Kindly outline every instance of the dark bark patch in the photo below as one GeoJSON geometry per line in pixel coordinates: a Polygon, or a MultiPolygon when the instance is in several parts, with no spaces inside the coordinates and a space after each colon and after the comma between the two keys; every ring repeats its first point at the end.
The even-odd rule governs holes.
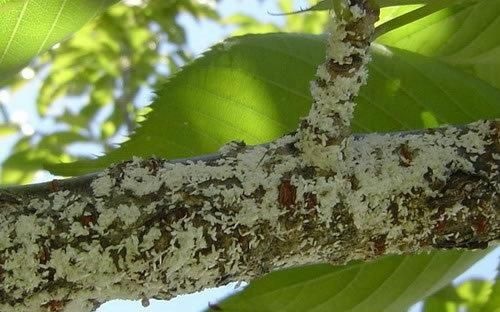
{"type": "Polygon", "coordinates": [[[363,60],[361,56],[356,54],[354,54],[350,56],[352,61],[348,63],[341,64],[336,61],[332,59],[329,59],[326,64],[326,68],[332,80],[338,76],[347,77],[352,77],[358,72],[363,60]]]}
{"type": "Polygon", "coordinates": [[[324,79],[320,78],[317,78],[315,81],[318,87],[322,88],[326,88],[327,87],[327,83],[324,79]]]}
{"type": "Polygon", "coordinates": [[[39,250],[37,257],[39,261],[40,264],[46,264],[50,259],[50,252],[48,248],[44,246],[39,250]]]}
{"type": "Polygon", "coordinates": [[[317,204],[317,198],[316,194],[309,192],[305,193],[304,194],[304,199],[306,206],[306,208],[310,215],[316,216],[317,214],[316,208],[317,204]]]}
{"type": "Polygon", "coordinates": [[[398,225],[401,223],[399,219],[399,208],[397,204],[395,203],[391,203],[388,207],[387,209],[391,216],[391,220],[392,224],[397,225],[398,225]]]}
{"type": "Polygon", "coordinates": [[[359,190],[359,179],[354,175],[352,175],[348,177],[351,186],[351,190],[355,191],[358,190],[359,190]]]}

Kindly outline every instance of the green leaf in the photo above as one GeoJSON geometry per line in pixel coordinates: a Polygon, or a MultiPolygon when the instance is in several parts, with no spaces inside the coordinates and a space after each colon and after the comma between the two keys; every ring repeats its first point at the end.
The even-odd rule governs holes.
{"type": "Polygon", "coordinates": [[[424,303],[423,310],[425,312],[457,312],[462,301],[462,300],[457,293],[455,287],[452,285],[448,285],[431,296],[427,298],[424,303]]]}
{"type": "Polygon", "coordinates": [[[435,127],[445,124],[462,124],[481,119],[499,118],[500,114],[500,106],[498,102],[500,95],[500,91],[477,79],[437,60],[400,49],[387,49],[382,46],[374,46],[374,60],[370,67],[370,78],[367,86],[361,91],[355,116],[354,123],[355,131],[363,130],[368,132],[405,130],[435,127]]]}
{"type": "MultiPolygon", "coordinates": [[[[309,82],[319,64],[324,58],[324,37],[300,34],[268,34],[237,37],[216,46],[205,55],[186,67],[161,88],[151,107],[152,111],[130,139],[118,149],[99,159],[74,163],[47,166],[50,170],[62,175],[75,175],[96,171],[110,164],[136,156],[148,157],[152,155],[173,159],[215,152],[222,144],[232,140],[243,140],[250,145],[267,142],[295,129],[301,116],[306,115],[312,101],[309,92],[309,82]]],[[[368,85],[361,90],[353,124],[355,132],[365,132],[406,130],[437,126],[444,123],[458,124],[500,116],[500,91],[473,77],[439,61],[402,50],[375,46],[368,85]]]]}
{"type": "MultiPolygon", "coordinates": [[[[461,307],[470,312],[478,312],[482,310],[492,296],[492,290],[493,284],[491,281],[483,280],[469,280],[455,287],[450,285],[437,292],[433,295],[426,299],[424,306],[424,312],[439,312],[443,311],[456,312],[463,310],[461,307]]],[[[485,311],[493,312],[494,309],[485,311]]]]}
{"type": "Polygon", "coordinates": [[[500,276],[497,276],[497,277],[492,286],[492,290],[489,297],[488,301],[485,304],[480,311],[481,312],[500,312],[500,276]]]}
{"type": "Polygon", "coordinates": [[[19,131],[19,127],[15,124],[0,124],[0,137],[6,136],[17,133],[19,131]]]}
{"type": "MultiPolygon", "coordinates": [[[[498,31],[500,24],[500,0],[481,0],[474,2],[464,2],[433,14],[420,20],[397,29],[378,38],[377,42],[402,48],[429,56],[437,56],[442,60],[457,67],[470,72],[500,89],[500,82],[500,38],[498,31]]],[[[402,14],[414,8],[414,6],[382,9],[382,19],[385,20],[402,14]]]]}
{"type": "Polygon", "coordinates": [[[87,138],[77,133],[63,131],[53,133],[43,137],[34,145],[30,144],[30,137],[24,137],[19,140],[13,148],[13,152],[9,156],[1,165],[0,176],[0,185],[5,184],[10,185],[25,184],[32,182],[33,178],[38,171],[43,169],[44,163],[55,163],[61,161],[61,159],[68,161],[75,160],[65,152],[65,148],[70,144],[76,142],[87,141],[87,138]]]}
{"type": "Polygon", "coordinates": [[[56,132],[43,137],[37,145],[37,148],[41,149],[45,149],[49,151],[51,155],[59,155],[64,153],[64,149],[70,144],[77,142],[83,142],[88,140],[88,138],[78,133],[62,131],[63,132],[56,132]]]}
{"type": "Polygon", "coordinates": [[[270,312],[298,311],[305,312],[345,312],[369,312],[373,311],[396,312],[404,311],[412,304],[447,284],[468,266],[485,255],[487,251],[475,252],[448,251],[408,256],[390,256],[371,262],[359,262],[341,266],[334,266],[323,264],[283,270],[271,273],[250,283],[243,291],[217,305],[223,311],[230,312],[234,311],[243,312],[251,311],[270,312]]]}
{"type": "Polygon", "coordinates": [[[375,28],[374,37],[376,38],[383,34],[394,30],[398,28],[403,26],[408,25],[423,18],[431,15],[444,9],[447,9],[459,3],[465,3],[466,1],[469,3],[474,3],[480,0],[442,0],[440,1],[433,1],[428,3],[428,4],[406,13],[388,21],[380,25],[375,28]]]}
{"type": "Polygon", "coordinates": [[[90,20],[117,0],[46,0],[42,2],[31,0],[8,0],[0,2],[0,10],[2,16],[0,20],[0,71],[4,78],[16,72],[25,65],[35,56],[46,50],[56,43],[64,39],[79,29],[90,20]]]}
{"type": "Polygon", "coordinates": [[[41,169],[42,165],[41,156],[47,154],[47,150],[40,150],[36,151],[32,150],[24,150],[26,151],[17,152],[10,155],[2,164],[0,178],[0,184],[12,185],[25,184],[31,182],[36,172],[41,169]]]}
{"type": "Polygon", "coordinates": [[[461,298],[467,302],[469,306],[474,306],[481,305],[487,302],[491,293],[493,284],[491,281],[479,280],[470,280],[460,284],[457,288],[457,292],[461,298]]]}

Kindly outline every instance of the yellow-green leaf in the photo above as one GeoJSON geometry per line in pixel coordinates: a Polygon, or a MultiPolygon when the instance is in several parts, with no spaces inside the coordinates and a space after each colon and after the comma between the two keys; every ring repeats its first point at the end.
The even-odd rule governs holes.
{"type": "Polygon", "coordinates": [[[0,70],[2,74],[1,81],[16,72],[25,65],[35,56],[46,50],[56,43],[64,39],[79,29],[85,24],[117,0],[46,0],[42,1],[28,0],[5,0],[0,3],[0,70]]]}

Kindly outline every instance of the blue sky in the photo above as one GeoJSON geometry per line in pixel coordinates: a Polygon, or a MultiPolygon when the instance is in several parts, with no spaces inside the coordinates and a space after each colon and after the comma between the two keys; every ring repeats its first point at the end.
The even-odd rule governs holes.
{"type": "MultiPolygon", "coordinates": [[[[172,312],[170,311],[195,312],[202,311],[207,308],[209,303],[214,303],[235,291],[235,283],[228,286],[215,289],[209,289],[200,293],[181,296],[167,302],[151,300],[149,307],[145,308],[137,301],[130,301],[116,300],[105,304],[97,311],[102,312],[172,312]]],[[[206,21],[197,22],[186,15],[181,18],[181,22],[186,26],[188,34],[188,43],[191,50],[198,54],[204,51],[213,44],[228,36],[229,28],[222,29],[219,25],[206,21]]],[[[271,16],[266,12],[277,12],[276,1],[223,0],[218,7],[224,17],[243,10],[267,21],[278,23],[282,21],[282,17],[271,16]]],[[[7,103],[7,108],[13,111],[10,113],[26,111],[27,125],[31,124],[37,128],[50,128],[51,124],[40,124],[34,109],[34,97],[41,82],[35,78],[22,91],[11,96],[7,103]]],[[[457,283],[472,278],[493,278],[500,256],[500,248],[497,248],[494,252],[479,262],[456,280],[457,283]]],[[[0,161],[6,156],[10,146],[15,142],[16,136],[1,140],[0,161]]],[[[51,178],[46,174],[38,175],[38,181],[51,178]]],[[[144,94],[145,102],[150,95],[144,94]]],[[[419,307],[415,307],[412,311],[418,311],[419,307]]],[[[95,150],[96,155],[100,150],[95,150]]]]}

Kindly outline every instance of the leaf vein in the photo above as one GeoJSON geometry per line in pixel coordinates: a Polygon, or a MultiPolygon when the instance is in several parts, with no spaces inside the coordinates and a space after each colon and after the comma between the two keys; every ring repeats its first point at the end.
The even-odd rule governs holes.
{"type": "Polygon", "coordinates": [[[21,21],[23,18],[25,14],[28,5],[30,1],[31,0],[26,0],[17,19],[16,18],[16,23],[12,32],[10,36],[7,44],[0,59],[0,64],[2,64],[5,57],[9,50],[11,45],[20,25],[21,21]]]}
{"type": "Polygon", "coordinates": [[[63,0],[63,1],[49,30],[47,33],[36,54],[37,55],[42,51],[46,44],[49,38],[54,30],[57,23],[58,23],[59,19],[61,16],[67,2],[67,0],[63,0]]]}

